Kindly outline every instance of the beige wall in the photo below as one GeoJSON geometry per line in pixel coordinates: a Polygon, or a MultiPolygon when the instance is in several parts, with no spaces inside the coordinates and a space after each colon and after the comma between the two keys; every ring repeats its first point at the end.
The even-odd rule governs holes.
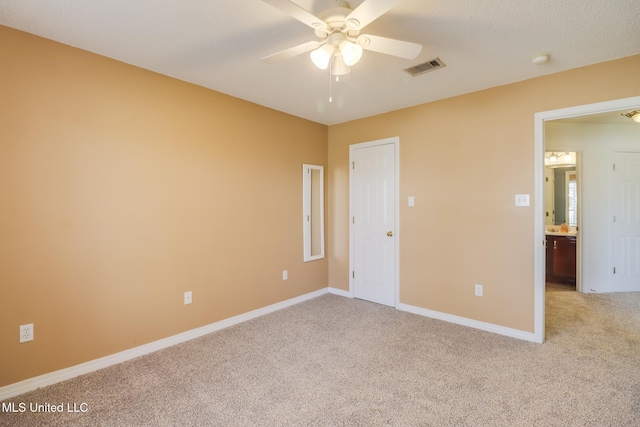
{"type": "Polygon", "coordinates": [[[302,263],[302,163],[327,165],[327,127],[73,48],[0,26],[0,386],[108,355],[323,288],[327,288],[328,260],[302,263]],[[18,344],[19,324],[34,323],[35,341],[18,344]],[[183,305],[183,291],[193,291],[193,305],[183,305]],[[281,281],[284,268],[289,272],[289,281],[281,281]]]}
{"type": "Polygon", "coordinates": [[[538,112],[640,95],[640,55],[482,91],[330,127],[329,132],[329,282],[334,288],[349,289],[348,163],[349,145],[394,136],[400,136],[400,303],[530,332],[534,331],[534,207],[514,207],[514,195],[522,193],[534,194],[534,114],[538,112]],[[484,284],[484,297],[474,297],[474,283],[484,284]],[[407,207],[407,196],[415,196],[415,208],[407,207]]]}

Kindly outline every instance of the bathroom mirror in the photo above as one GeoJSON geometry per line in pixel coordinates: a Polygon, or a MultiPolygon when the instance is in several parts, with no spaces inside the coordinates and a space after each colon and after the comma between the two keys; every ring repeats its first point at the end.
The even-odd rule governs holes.
{"type": "Polygon", "coordinates": [[[546,186],[545,190],[546,198],[546,225],[551,226],[560,225],[565,222],[569,227],[573,227],[577,226],[577,177],[576,156],[576,152],[545,152],[545,180],[546,186]]]}
{"type": "Polygon", "coordinates": [[[307,164],[303,164],[303,231],[304,261],[306,262],[324,258],[324,179],[323,166],[307,164]]]}

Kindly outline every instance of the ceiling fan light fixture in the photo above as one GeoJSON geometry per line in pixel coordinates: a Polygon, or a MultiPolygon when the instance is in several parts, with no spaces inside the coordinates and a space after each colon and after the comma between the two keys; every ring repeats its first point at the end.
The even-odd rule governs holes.
{"type": "Polygon", "coordinates": [[[333,45],[325,44],[317,49],[312,51],[310,55],[311,59],[315,66],[322,70],[326,70],[332,57],[335,49],[333,45]]]}
{"type": "Polygon", "coordinates": [[[361,46],[355,43],[345,40],[340,44],[339,49],[342,55],[344,62],[348,67],[354,65],[361,59],[363,51],[361,46]]]}
{"type": "Polygon", "coordinates": [[[343,56],[337,54],[332,57],[331,70],[331,74],[335,76],[339,76],[344,75],[350,73],[350,68],[345,62],[343,56]]]}

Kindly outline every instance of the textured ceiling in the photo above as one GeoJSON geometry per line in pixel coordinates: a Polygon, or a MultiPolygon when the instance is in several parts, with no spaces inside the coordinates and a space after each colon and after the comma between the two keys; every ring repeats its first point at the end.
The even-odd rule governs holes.
{"type": "MultiPolygon", "coordinates": [[[[25,31],[199,85],[316,122],[330,125],[487,88],[640,53],[640,5],[637,0],[588,1],[584,0],[406,0],[366,27],[364,32],[423,44],[423,51],[414,61],[367,51],[349,75],[332,85],[333,102],[329,103],[329,74],[314,67],[307,54],[274,64],[263,63],[262,57],[316,38],[311,29],[260,0],[91,0],[0,0],[0,24],[25,31]],[[402,70],[439,56],[447,67],[416,77],[409,76],[402,70]],[[552,60],[544,65],[532,65],[531,57],[538,52],[551,52],[552,60]]],[[[326,7],[327,0],[295,0],[297,4],[316,14],[326,7]]],[[[363,0],[352,0],[348,3],[355,9],[363,0]]]]}

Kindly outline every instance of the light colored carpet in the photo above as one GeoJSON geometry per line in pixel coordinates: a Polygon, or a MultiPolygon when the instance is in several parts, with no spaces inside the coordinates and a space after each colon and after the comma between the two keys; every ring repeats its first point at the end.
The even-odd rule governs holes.
{"type": "Polygon", "coordinates": [[[1,426],[123,426],[154,425],[207,426],[360,426],[383,425],[418,426],[640,426],[640,294],[586,295],[573,292],[548,292],[547,297],[547,342],[539,345],[414,315],[376,304],[329,295],[131,361],[10,399],[14,403],[87,403],[88,413],[0,414],[1,426]]]}

